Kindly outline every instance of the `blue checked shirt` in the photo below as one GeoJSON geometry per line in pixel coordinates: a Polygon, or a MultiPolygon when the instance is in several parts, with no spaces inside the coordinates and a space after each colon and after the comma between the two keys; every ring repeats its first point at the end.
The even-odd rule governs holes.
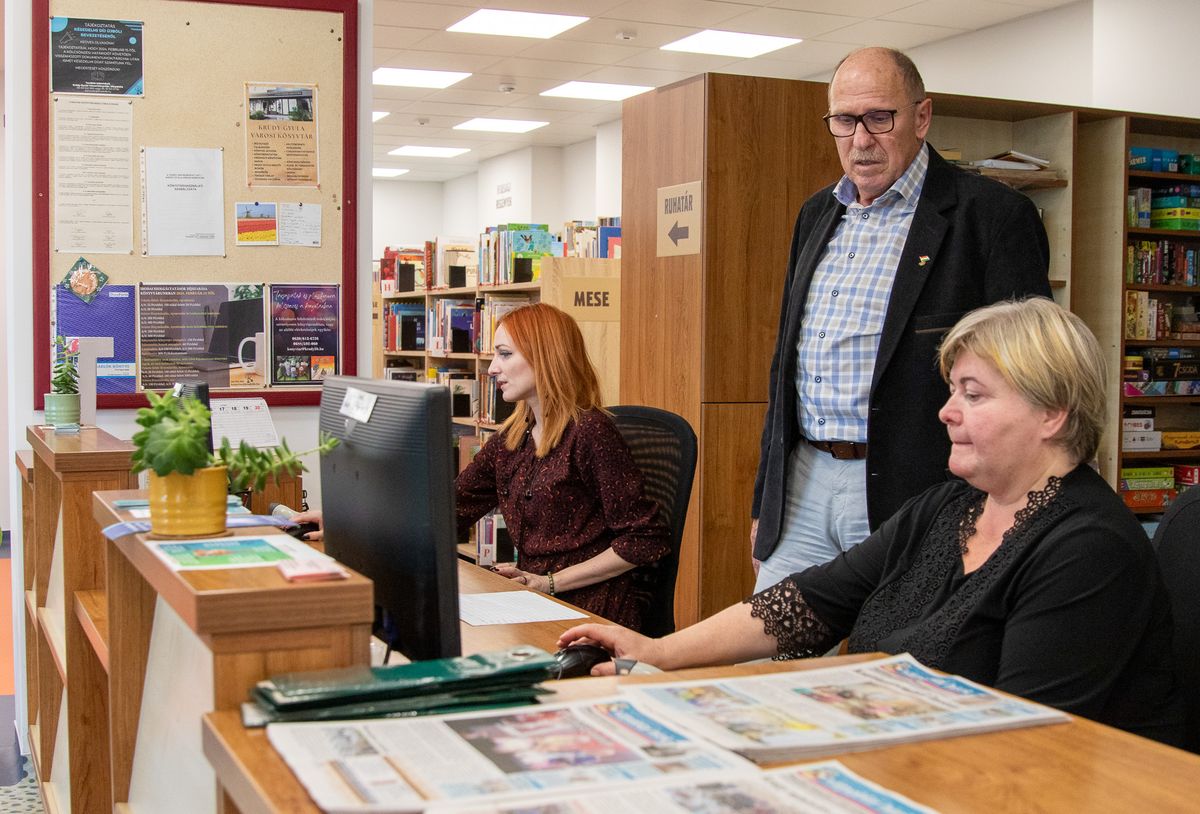
{"type": "Polygon", "coordinates": [[[884,321],[899,260],[909,232],[928,167],[928,149],[924,144],[904,174],[882,195],[866,207],[856,203],[857,188],[845,175],[832,193],[847,208],[815,270],[809,290],[798,344],[797,387],[799,422],[806,439],[866,442],[870,388],[884,321]]]}

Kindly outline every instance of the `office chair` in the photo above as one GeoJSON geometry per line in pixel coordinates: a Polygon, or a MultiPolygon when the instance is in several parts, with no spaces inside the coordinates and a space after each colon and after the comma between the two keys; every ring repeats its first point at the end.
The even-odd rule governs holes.
{"type": "Polygon", "coordinates": [[[697,454],[697,439],[691,427],[682,417],[664,410],[643,406],[614,406],[609,409],[616,425],[644,476],[646,495],[658,502],[670,535],[670,550],[666,557],[650,566],[639,569],[638,577],[650,582],[651,604],[643,620],[641,633],[651,636],[663,636],[675,630],[674,597],[681,542],[693,480],[697,454]]]}
{"type": "Polygon", "coordinates": [[[1200,487],[1192,487],[1168,507],[1154,536],[1153,543],[1171,602],[1174,630],[1174,656],[1185,705],[1185,729],[1184,748],[1200,754],[1200,533],[1200,487]]]}

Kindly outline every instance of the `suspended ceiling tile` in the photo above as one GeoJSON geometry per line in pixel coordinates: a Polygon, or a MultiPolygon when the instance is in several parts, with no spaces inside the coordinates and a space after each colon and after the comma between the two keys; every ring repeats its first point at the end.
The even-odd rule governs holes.
{"type": "Polygon", "coordinates": [[[852,3],[848,3],[843,0],[775,0],[771,5],[780,7],[810,12],[845,15],[868,19],[883,15],[913,4],[914,0],[856,0],[852,3]]]}
{"type": "MultiPolygon", "coordinates": [[[[431,32],[426,29],[409,28],[381,25],[377,24],[372,28],[373,47],[377,52],[381,49],[394,49],[409,48],[429,36],[431,32]]],[[[376,65],[380,64],[377,60],[376,65]]]]}
{"type": "Polygon", "coordinates": [[[1038,10],[1005,2],[993,2],[989,0],[926,0],[885,15],[882,19],[914,23],[975,29],[993,25],[1037,12],[1038,10]]]}
{"type": "Polygon", "coordinates": [[[496,36],[440,31],[431,35],[419,43],[419,48],[461,54],[484,54],[496,56],[512,56],[525,50],[538,40],[524,37],[496,36]]]}
{"type": "Polygon", "coordinates": [[[612,67],[653,69],[659,71],[668,71],[690,75],[719,70],[724,66],[740,60],[734,57],[659,50],[645,50],[640,54],[612,67]]]}
{"type": "Polygon", "coordinates": [[[860,45],[880,45],[900,49],[906,49],[965,33],[963,29],[879,20],[868,20],[833,32],[824,39],[860,45]]]}
{"type": "Polygon", "coordinates": [[[442,51],[436,49],[413,48],[401,50],[386,63],[377,64],[376,67],[389,67],[470,72],[477,72],[498,61],[499,57],[483,53],[442,51]]]}
{"type": "Polygon", "coordinates": [[[488,67],[487,73],[491,75],[515,77],[531,77],[555,80],[559,83],[577,79],[597,66],[583,62],[557,61],[545,59],[528,59],[523,56],[501,60],[488,67]]]}
{"type": "Polygon", "coordinates": [[[685,21],[690,25],[702,28],[722,28],[721,23],[744,12],[746,7],[736,3],[722,2],[713,2],[709,0],[654,0],[650,2],[643,0],[630,0],[610,10],[602,16],[608,19],[627,20],[640,23],[656,23],[670,25],[685,21]]]}
{"type": "Polygon", "coordinates": [[[823,63],[809,63],[758,58],[753,60],[744,60],[721,69],[721,73],[727,73],[748,76],[757,76],[797,80],[825,67],[823,63]]]}
{"type": "Polygon", "coordinates": [[[724,28],[741,32],[800,38],[813,38],[859,22],[859,18],[849,16],[807,12],[778,8],[757,8],[749,11],[727,21],[724,28]]]}
{"type": "Polygon", "coordinates": [[[614,64],[636,55],[645,49],[615,42],[610,43],[572,41],[556,38],[536,43],[522,54],[522,58],[595,64],[614,64]]]}
{"type": "Polygon", "coordinates": [[[632,45],[642,48],[656,48],[695,33],[701,28],[696,27],[628,21],[604,18],[594,18],[588,22],[560,34],[556,39],[566,41],[581,41],[603,43],[614,43],[632,45]],[[618,40],[617,35],[622,32],[635,35],[631,41],[618,40]]]}
{"type": "Polygon", "coordinates": [[[400,0],[377,0],[373,5],[373,17],[376,25],[383,25],[442,30],[474,12],[479,6],[469,3],[447,2],[426,3],[416,2],[404,2],[400,0]]]}

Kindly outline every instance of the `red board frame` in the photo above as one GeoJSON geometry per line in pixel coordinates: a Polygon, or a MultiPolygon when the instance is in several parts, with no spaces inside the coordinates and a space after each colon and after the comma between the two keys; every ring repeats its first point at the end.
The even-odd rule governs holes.
{"type": "MultiPolygon", "coordinates": [[[[343,41],[342,258],[340,343],[343,374],[357,374],[357,201],[358,35],[357,0],[193,0],[193,2],[279,8],[289,12],[320,11],[343,14],[343,41]]],[[[44,409],[44,395],[50,388],[50,314],[49,107],[50,103],[49,0],[33,0],[31,41],[32,45],[32,204],[33,221],[32,248],[34,315],[34,410],[44,409]]],[[[216,397],[264,396],[270,405],[319,405],[320,390],[268,389],[255,391],[229,391],[212,394],[216,397]]],[[[146,405],[145,395],[140,394],[98,395],[99,408],[132,408],[146,405]]]]}

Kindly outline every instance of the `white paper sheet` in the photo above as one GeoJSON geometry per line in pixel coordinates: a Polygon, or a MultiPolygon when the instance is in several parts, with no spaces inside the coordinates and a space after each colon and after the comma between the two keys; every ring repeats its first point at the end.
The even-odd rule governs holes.
{"type": "Polygon", "coordinates": [[[225,236],[222,149],[145,147],[142,151],[143,191],[143,253],[154,256],[223,256],[225,252],[225,236]]]}
{"type": "Polygon", "coordinates": [[[320,204],[287,203],[280,202],[278,212],[278,235],[279,245],[291,245],[309,247],[321,247],[321,224],[322,212],[320,204]]]}
{"type": "Polygon", "coordinates": [[[54,99],[54,247],[56,251],[127,254],[132,251],[133,229],[132,105],[131,100],[62,95],[54,99]]]}
{"type": "Polygon", "coordinates": [[[464,594],[459,597],[460,619],[473,626],[523,623],[587,618],[585,614],[570,609],[548,598],[529,591],[505,591],[492,593],[464,594]]]}
{"type": "Polygon", "coordinates": [[[212,416],[211,417],[214,445],[219,446],[222,438],[228,438],[232,447],[237,448],[243,439],[258,448],[271,448],[279,446],[279,437],[264,398],[243,398],[241,399],[214,399],[211,403],[212,416]]]}

